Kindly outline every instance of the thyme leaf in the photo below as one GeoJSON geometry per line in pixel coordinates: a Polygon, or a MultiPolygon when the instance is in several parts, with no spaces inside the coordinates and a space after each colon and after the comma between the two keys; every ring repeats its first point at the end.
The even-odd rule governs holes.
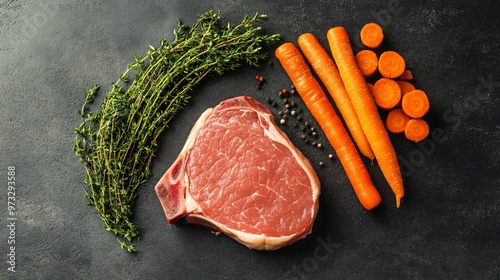
{"type": "Polygon", "coordinates": [[[139,238],[138,226],[132,222],[134,205],[137,195],[137,188],[145,183],[151,175],[150,167],[158,145],[157,140],[176,114],[184,108],[191,98],[190,91],[205,77],[237,69],[244,63],[255,66],[268,55],[262,51],[263,45],[279,40],[280,34],[266,35],[262,33],[261,21],[266,19],[266,15],[256,13],[252,16],[245,16],[239,25],[229,23],[225,26],[221,25],[219,12],[210,11],[198,16],[197,21],[191,28],[178,20],[178,27],[174,32],[175,37],[174,41],[161,40],[159,48],[149,45],[145,56],[135,56],[132,62],[107,93],[97,112],[88,112],[87,104],[93,101],[100,86],[96,85],[86,90],[84,102],[79,113],[84,120],[74,131],[75,135],[73,149],[85,168],[84,192],[90,204],[94,206],[106,229],[129,242],[119,241],[120,247],[131,252],[136,251],[133,242],[139,238]]]}

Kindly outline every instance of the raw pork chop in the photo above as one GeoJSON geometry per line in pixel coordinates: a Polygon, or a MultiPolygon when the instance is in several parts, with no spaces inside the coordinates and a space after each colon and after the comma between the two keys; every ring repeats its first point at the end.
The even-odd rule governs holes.
{"type": "Polygon", "coordinates": [[[155,187],[156,192],[169,223],[173,224],[183,217],[190,223],[197,224],[208,228],[216,234],[224,233],[250,248],[262,250],[273,250],[294,242],[310,233],[317,213],[320,184],[317,176],[310,163],[277,126],[268,108],[251,98],[241,96],[224,101],[214,108],[207,109],[195,124],[180,154],[155,187]]]}

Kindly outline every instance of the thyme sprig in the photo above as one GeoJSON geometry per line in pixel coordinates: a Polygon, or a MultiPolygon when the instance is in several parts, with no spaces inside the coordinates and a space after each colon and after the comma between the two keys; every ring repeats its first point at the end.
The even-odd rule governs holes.
{"type": "Polygon", "coordinates": [[[137,194],[137,188],[145,183],[151,175],[150,167],[158,145],[157,140],[175,115],[185,107],[191,97],[189,93],[202,79],[215,73],[222,74],[229,70],[238,69],[244,63],[255,66],[268,55],[262,51],[263,45],[279,40],[279,34],[269,35],[262,34],[262,28],[259,24],[267,15],[256,13],[252,16],[245,16],[240,24],[221,26],[219,12],[210,11],[198,16],[197,22],[191,27],[179,21],[178,28],[174,31],[175,39],[170,43],[165,39],[161,40],[159,47],[149,46],[145,56],[136,56],[134,61],[112,86],[100,106],[97,112],[88,111],[87,105],[92,102],[99,87],[95,85],[85,91],[85,101],[79,113],[85,120],[75,129],[74,150],[85,168],[85,195],[96,209],[103,222],[105,228],[128,242],[118,240],[121,247],[131,252],[136,251],[133,242],[139,238],[138,227],[132,222],[133,208],[137,194]],[[131,84],[128,77],[133,75],[131,84]]]}

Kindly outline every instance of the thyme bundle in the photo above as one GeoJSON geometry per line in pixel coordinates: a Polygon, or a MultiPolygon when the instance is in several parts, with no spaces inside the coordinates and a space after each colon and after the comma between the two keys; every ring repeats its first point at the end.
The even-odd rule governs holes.
{"type": "Polygon", "coordinates": [[[112,86],[100,106],[100,110],[96,112],[89,111],[86,105],[92,102],[99,87],[97,85],[85,91],[85,101],[79,113],[85,120],[75,129],[74,150],[85,168],[85,195],[96,209],[104,223],[104,227],[118,236],[119,245],[131,252],[136,250],[132,242],[139,238],[138,228],[132,221],[132,210],[137,196],[136,189],[146,182],[151,175],[150,167],[156,151],[158,137],[165,130],[175,114],[184,108],[190,98],[189,91],[205,77],[214,73],[221,74],[229,70],[236,70],[244,63],[255,66],[268,55],[262,52],[262,45],[279,40],[279,34],[269,35],[262,34],[262,27],[258,24],[267,16],[257,13],[252,16],[245,16],[240,24],[222,26],[220,22],[220,14],[214,11],[210,11],[198,16],[198,21],[191,27],[178,21],[178,28],[174,30],[175,40],[169,43],[164,38],[157,49],[150,45],[145,56],[136,56],[134,61],[112,86]],[[129,84],[129,78],[132,74],[135,78],[129,84]]]}

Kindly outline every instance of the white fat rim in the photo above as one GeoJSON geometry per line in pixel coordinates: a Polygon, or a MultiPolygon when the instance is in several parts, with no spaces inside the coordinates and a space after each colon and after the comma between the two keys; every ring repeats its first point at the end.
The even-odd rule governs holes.
{"type": "Polygon", "coordinates": [[[311,232],[312,228],[300,235],[296,234],[292,235],[275,237],[271,236],[266,236],[262,234],[255,234],[244,232],[240,230],[236,230],[225,226],[211,219],[201,215],[197,214],[191,214],[190,216],[199,219],[204,220],[213,225],[217,228],[223,233],[234,239],[240,243],[251,249],[262,250],[275,250],[280,248],[297,240],[306,236],[311,232]]]}

